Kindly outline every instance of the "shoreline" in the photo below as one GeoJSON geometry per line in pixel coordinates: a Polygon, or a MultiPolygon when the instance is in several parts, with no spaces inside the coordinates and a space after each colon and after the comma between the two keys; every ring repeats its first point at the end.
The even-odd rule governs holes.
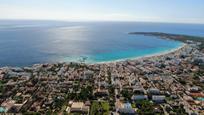
{"type": "Polygon", "coordinates": [[[147,59],[152,58],[163,56],[173,53],[177,52],[178,51],[188,45],[188,44],[181,42],[181,45],[177,47],[170,50],[168,50],[152,54],[141,56],[136,57],[126,58],[115,60],[110,61],[96,62],[87,62],[83,63],[72,61],[68,62],[64,61],[43,63],[39,63],[33,64],[29,66],[4,66],[0,67],[1,68],[7,67],[10,68],[19,68],[28,67],[32,67],[36,65],[51,64],[64,63],[68,64],[73,63],[81,64],[92,65],[101,65],[105,64],[109,65],[112,64],[121,63],[129,61],[134,61],[147,59]]]}
{"type": "Polygon", "coordinates": [[[150,111],[154,111],[156,107],[162,115],[164,113],[176,114],[178,110],[185,114],[197,113],[196,114],[204,113],[201,109],[203,106],[202,100],[198,100],[199,97],[204,97],[204,51],[199,50],[198,43],[193,41],[191,42],[182,42],[169,49],[163,48],[160,50],[153,50],[160,52],[149,55],[114,61],[91,65],[84,63],[76,63],[72,62],[68,63],[64,62],[48,63],[36,64],[31,67],[20,67],[14,68],[10,67],[6,68],[0,68],[0,94],[1,98],[0,103],[0,108],[6,109],[2,113],[13,113],[26,114],[24,113],[32,114],[36,112],[38,114],[57,114],[66,112],[69,114],[71,111],[74,115],[76,108],[85,108],[80,110],[81,114],[88,114],[98,110],[99,106],[96,110],[94,107],[103,104],[109,108],[106,110],[110,113],[116,112],[114,108],[121,110],[125,109],[117,105],[124,105],[126,104],[131,105],[133,112],[137,113],[141,108],[136,107],[138,100],[146,100],[146,105],[151,107],[150,111]],[[173,108],[169,111],[164,111],[169,108],[173,108]],[[164,108],[161,106],[165,104],[164,108]]]}
{"type": "Polygon", "coordinates": [[[187,44],[186,43],[182,43],[182,45],[176,48],[174,48],[169,51],[163,51],[158,53],[146,55],[144,56],[135,57],[129,58],[120,59],[111,61],[98,62],[92,63],[94,64],[90,63],[92,64],[88,63],[84,63],[88,65],[104,64],[112,64],[124,62],[129,61],[143,60],[147,58],[153,58],[162,56],[177,52],[178,51],[183,48],[187,46],[187,44]]]}
{"type": "Polygon", "coordinates": [[[35,65],[51,64],[64,63],[68,64],[73,63],[89,65],[96,65],[105,64],[110,65],[108,64],[123,63],[129,61],[143,60],[149,58],[153,58],[162,56],[170,54],[178,51],[179,50],[192,43],[195,42],[195,43],[198,48],[198,49],[202,49],[204,46],[204,39],[203,39],[199,37],[193,36],[181,35],[165,33],[157,32],[132,32],[128,34],[137,35],[152,36],[157,37],[161,39],[166,39],[180,42],[179,46],[178,46],[174,48],[168,49],[163,50],[165,51],[161,51],[149,54],[146,54],[142,56],[135,56],[124,58],[112,60],[106,61],[97,62],[92,60],[86,60],[83,62],[82,62],[75,60],[65,61],[67,60],[56,61],[58,60],[51,62],[41,63],[37,63],[29,65],[19,66],[4,66],[0,67],[0,68],[7,67],[13,68],[18,67],[22,68],[25,67],[33,67],[35,65]]]}

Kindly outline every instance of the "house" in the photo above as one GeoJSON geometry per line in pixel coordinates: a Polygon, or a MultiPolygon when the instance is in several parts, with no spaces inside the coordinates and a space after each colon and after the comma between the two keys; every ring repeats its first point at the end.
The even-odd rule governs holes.
{"type": "Polygon", "coordinates": [[[154,95],[153,94],[152,99],[155,103],[164,103],[165,101],[165,96],[163,95],[154,95]]]}
{"type": "Polygon", "coordinates": [[[119,108],[118,112],[123,115],[123,114],[128,115],[135,115],[136,113],[134,109],[132,107],[130,103],[124,103],[122,107],[120,108],[119,108]]]}
{"type": "Polygon", "coordinates": [[[16,104],[15,100],[7,99],[9,100],[5,100],[1,105],[2,109],[3,107],[5,112],[6,110],[6,112],[12,108],[14,105],[15,107],[15,102],[16,104]]]}
{"type": "Polygon", "coordinates": [[[107,97],[109,94],[108,90],[103,89],[105,90],[99,89],[97,89],[94,94],[96,97],[107,97]]]}
{"type": "Polygon", "coordinates": [[[134,88],[133,90],[134,94],[144,94],[145,93],[143,88],[134,88]]]}
{"type": "Polygon", "coordinates": [[[82,102],[73,102],[73,104],[71,106],[70,111],[71,113],[75,113],[88,114],[89,110],[89,106],[84,106],[86,105],[82,102]]]}
{"type": "Polygon", "coordinates": [[[133,95],[132,98],[133,101],[143,100],[147,100],[148,99],[147,95],[133,95]]]}
{"type": "Polygon", "coordinates": [[[147,90],[148,94],[153,95],[159,95],[160,94],[160,90],[156,88],[151,88],[147,90]]]}
{"type": "Polygon", "coordinates": [[[195,59],[194,57],[193,63],[197,65],[203,65],[204,63],[204,58],[202,57],[196,57],[195,59]]]}
{"type": "Polygon", "coordinates": [[[85,104],[85,106],[91,106],[91,102],[90,101],[86,101],[85,104]]]}
{"type": "Polygon", "coordinates": [[[92,78],[94,74],[94,72],[89,70],[88,70],[84,72],[84,79],[89,80],[87,79],[92,79],[92,78]]]}
{"type": "Polygon", "coordinates": [[[197,93],[201,91],[201,88],[197,86],[196,86],[189,88],[189,91],[192,92],[197,93]]]}

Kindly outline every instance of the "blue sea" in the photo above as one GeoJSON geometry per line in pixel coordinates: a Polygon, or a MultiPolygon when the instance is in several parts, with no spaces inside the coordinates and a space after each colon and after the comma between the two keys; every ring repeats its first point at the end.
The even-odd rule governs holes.
{"type": "Polygon", "coordinates": [[[32,64],[43,63],[66,62],[74,61],[75,62],[80,62],[84,61],[87,63],[95,63],[120,60],[139,57],[156,54],[162,52],[168,51],[176,48],[182,45],[182,43],[176,41],[166,40],[150,36],[134,35],[129,35],[128,32],[163,32],[170,33],[191,35],[200,36],[204,36],[204,25],[194,24],[186,24],[164,23],[131,22],[75,22],[53,21],[45,21],[23,20],[0,20],[0,66],[31,66],[32,64]]]}

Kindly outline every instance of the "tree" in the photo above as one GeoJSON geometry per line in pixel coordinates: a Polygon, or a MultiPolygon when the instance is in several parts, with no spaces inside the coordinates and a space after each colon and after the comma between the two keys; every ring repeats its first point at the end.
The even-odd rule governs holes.
{"type": "Polygon", "coordinates": [[[121,91],[123,98],[124,96],[125,100],[130,101],[133,94],[126,89],[124,89],[123,91],[122,89],[122,93],[121,91]]]}
{"type": "Polygon", "coordinates": [[[94,101],[92,104],[90,114],[93,115],[109,115],[109,110],[110,108],[109,103],[104,101],[105,102],[100,102],[94,101]]]}
{"type": "Polygon", "coordinates": [[[84,100],[91,99],[92,98],[93,90],[92,86],[87,86],[86,88],[82,88],[80,94],[79,92],[79,96],[78,96],[80,100],[84,100]]]}
{"type": "Polygon", "coordinates": [[[137,112],[139,113],[137,114],[142,114],[142,115],[146,114],[150,115],[153,114],[153,109],[154,111],[153,104],[153,103],[148,102],[150,101],[144,100],[142,101],[137,101],[136,104],[137,108],[139,108],[137,112]]]}
{"type": "Polygon", "coordinates": [[[54,100],[54,104],[55,108],[61,109],[65,101],[64,98],[60,97],[56,97],[54,100]]]}

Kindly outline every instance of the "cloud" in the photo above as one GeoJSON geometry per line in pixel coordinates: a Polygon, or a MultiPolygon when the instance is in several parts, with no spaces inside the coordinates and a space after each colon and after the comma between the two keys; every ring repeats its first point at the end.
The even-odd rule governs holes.
{"type": "Polygon", "coordinates": [[[53,20],[60,20],[79,21],[142,21],[161,22],[170,22],[189,23],[204,23],[204,19],[202,18],[186,18],[179,17],[181,18],[176,17],[172,17],[164,16],[162,17],[158,15],[152,14],[144,14],[141,12],[134,13],[120,12],[108,12],[92,11],[86,10],[88,11],[82,11],[80,10],[78,11],[70,9],[63,10],[61,9],[55,9],[37,8],[23,7],[7,5],[0,5],[0,19],[35,19],[48,20],[46,19],[53,20]]]}

